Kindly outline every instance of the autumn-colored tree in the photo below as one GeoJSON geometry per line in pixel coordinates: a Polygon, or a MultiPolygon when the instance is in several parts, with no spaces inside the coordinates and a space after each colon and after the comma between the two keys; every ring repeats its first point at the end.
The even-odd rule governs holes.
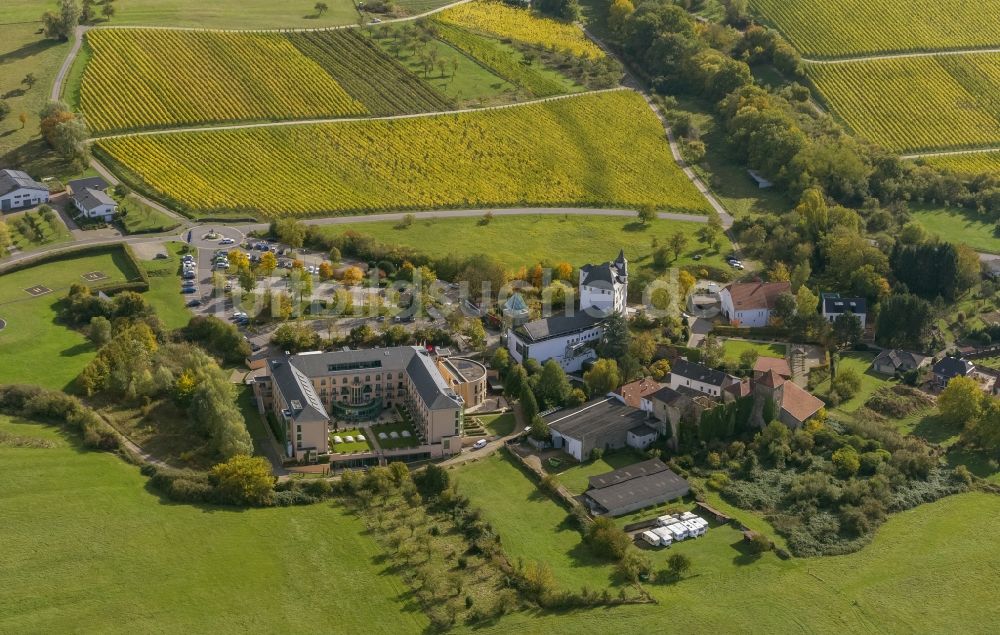
{"type": "Polygon", "coordinates": [[[351,266],[346,268],[343,274],[342,282],[348,286],[354,286],[358,284],[362,281],[364,275],[361,269],[355,266],[351,266]]]}
{"type": "Polygon", "coordinates": [[[330,262],[323,261],[319,266],[319,275],[322,281],[330,280],[333,276],[333,268],[330,262]]]}
{"type": "Polygon", "coordinates": [[[556,279],[569,281],[572,276],[573,268],[570,264],[564,261],[557,264],[554,273],[556,279]]]}

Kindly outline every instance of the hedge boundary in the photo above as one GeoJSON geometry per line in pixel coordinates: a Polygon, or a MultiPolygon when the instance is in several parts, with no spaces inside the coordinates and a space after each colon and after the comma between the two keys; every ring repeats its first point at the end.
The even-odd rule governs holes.
{"type": "Polygon", "coordinates": [[[123,242],[81,246],[24,259],[7,265],[0,264],[0,268],[4,275],[27,269],[44,264],[69,260],[88,255],[96,255],[105,253],[112,254],[117,250],[121,251],[132,271],[124,271],[127,279],[125,283],[109,283],[90,286],[92,290],[102,291],[106,293],[116,293],[127,290],[141,292],[148,291],[150,286],[149,279],[141,263],[129,245],[123,242]]]}

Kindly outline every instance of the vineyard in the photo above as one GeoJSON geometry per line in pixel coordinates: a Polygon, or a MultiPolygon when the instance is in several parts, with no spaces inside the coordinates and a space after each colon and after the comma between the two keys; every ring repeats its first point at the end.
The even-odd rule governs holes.
{"type": "Polygon", "coordinates": [[[489,35],[568,51],[575,55],[596,58],[604,57],[603,51],[586,37],[582,30],[576,25],[537,16],[528,10],[515,8],[503,3],[489,0],[476,0],[444,10],[436,17],[441,21],[489,35]]]}
{"type": "Polygon", "coordinates": [[[829,108],[860,136],[894,151],[913,151],[993,145],[1000,143],[1000,115],[997,98],[1000,55],[974,55],[877,59],[825,65],[813,64],[807,66],[808,73],[829,108]]]}
{"type": "Polygon", "coordinates": [[[321,66],[372,113],[378,115],[404,114],[445,110],[452,107],[451,103],[426,84],[422,80],[388,56],[369,38],[361,34],[358,29],[340,29],[340,30],[291,33],[286,37],[303,53],[314,60],[321,66]]]}
{"type": "Polygon", "coordinates": [[[703,198],[671,159],[661,124],[639,94],[623,90],[500,109],[393,120],[350,121],[248,129],[118,137],[97,141],[97,151],[137,184],[189,213],[256,214],[267,217],[347,212],[492,206],[634,206],[649,204],[659,208],[700,213],[707,211],[703,198]]]}
{"type": "Polygon", "coordinates": [[[1000,176],[1000,150],[993,152],[973,153],[926,157],[921,160],[931,165],[956,171],[961,173],[974,174],[994,173],[1000,176]]]}
{"type": "Polygon", "coordinates": [[[751,0],[751,7],[766,20],[780,30],[806,56],[829,57],[859,55],[868,53],[973,48],[988,48],[1000,46],[1000,0],[963,0],[955,2],[940,2],[935,0],[768,0],[751,0]]]}
{"type": "Polygon", "coordinates": [[[89,31],[87,38],[93,54],[84,74],[80,92],[80,105],[91,128],[97,132],[252,119],[279,119],[360,115],[367,113],[365,107],[351,96],[318,64],[304,55],[280,34],[213,32],[147,29],[108,29],[89,31]]]}
{"type": "Polygon", "coordinates": [[[438,37],[478,61],[501,77],[521,87],[537,98],[572,92],[575,88],[572,82],[562,77],[556,72],[546,69],[539,64],[526,64],[523,60],[523,55],[510,46],[503,43],[439,21],[437,31],[438,37]]]}

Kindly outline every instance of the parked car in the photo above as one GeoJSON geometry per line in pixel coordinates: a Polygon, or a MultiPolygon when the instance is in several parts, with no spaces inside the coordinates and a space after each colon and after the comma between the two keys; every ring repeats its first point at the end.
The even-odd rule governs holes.
{"type": "Polygon", "coordinates": [[[182,287],[187,288],[191,288],[196,286],[197,284],[195,281],[191,280],[186,280],[182,283],[182,287]]]}
{"type": "Polygon", "coordinates": [[[191,308],[198,307],[202,305],[202,301],[198,299],[194,299],[186,303],[187,308],[191,308]]]}
{"type": "Polygon", "coordinates": [[[231,238],[226,237],[219,241],[220,246],[221,245],[231,245],[235,243],[235,240],[231,238]]]}
{"type": "Polygon", "coordinates": [[[195,260],[194,256],[190,254],[186,254],[182,256],[181,260],[184,262],[194,262],[195,260]]]}
{"type": "Polygon", "coordinates": [[[476,450],[486,447],[487,443],[486,439],[481,439],[475,443],[472,447],[476,450]]]}
{"type": "Polygon", "coordinates": [[[195,287],[182,287],[181,292],[183,294],[192,294],[197,292],[197,288],[195,287]]]}

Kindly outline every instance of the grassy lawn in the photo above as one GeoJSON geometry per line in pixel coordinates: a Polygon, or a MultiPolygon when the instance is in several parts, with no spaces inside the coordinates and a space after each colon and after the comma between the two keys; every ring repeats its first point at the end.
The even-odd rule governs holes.
{"type": "Polygon", "coordinates": [[[0,345],[3,361],[0,365],[0,383],[30,383],[58,389],[66,388],[95,354],[94,346],[80,333],[67,328],[57,322],[58,304],[72,283],[83,282],[82,274],[99,270],[109,277],[101,283],[124,282],[130,267],[121,252],[116,251],[48,263],[14,272],[0,275],[0,317],[8,323],[0,333],[0,345]],[[24,290],[36,285],[43,285],[53,291],[34,298],[24,290]]]}
{"type": "Polygon", "coordinates": [[[380,551],[359,520],[332,503],[302,507],[242,510],[168,503],[149,490],[137,468],[108,453],[83,451],[55,429],[0,417],[0,432],[21,437],[39,437],[56,447],[18,448],[0,446],[0,526],[5,546],[0,552],[0,574],[7,583],[0,586],[0,632],[54,632],[78,630],[81,624],[96,632],[274,632],[287,629],[289,615],[311,614],[335,620],[337,632],[421,633],[428,621],[408,598],[404,584],[381,560],[380,551]]]}
{"type": "Polygon", "coordinates": [[[723,341],[723,348],[726,360],[732,362],[738,362],[741,355],[748,350],[756,350],[760,357],[786,358],[786,345],[781,343],[765,343],[734,339],[728,339],[723,341]]]}
{"type": "MultiPolygon", "coordinates": [[[[695,235],[700,223],[658,220],[644,226],[631,219],[617,217],[525,214],[514,216],[497,216],[487,225],[481,225],[479,218],[420,219],[407,228],[399,228],[399,222],[375,222],[360,224],[351,228],[362,234],[370,235],[384,242],[463,257],[488,252],[511,268],[532,265],[543,260],[556,261],[566,260],[575,266],[612,260],[623,247],[632,267],[652,267],[652,239],[657,239],[662,246],[674,232],[680,231],[688,236],[688,247],[675,264],[679,266],[699,263],[721,268],[725,267],[721,254],[708,251],[698,241],[695,235]],[[704,254],[699,262],[692,259],[696,254],[704,254]]],[[[342,233],[348,228],[341,226],[327,226],[322,230],[333,235],[342,233]]]]}
{"type": "Polygon", "coordinates": [[[710,528],[705,537],[681,543],[652,557],[657,567],[670,553],[685,553],[693,560],[689,576],[676,584],[647,586],[660,604],[550,615],[512,615],[493,628],[476,629],[480,633],[538,632],[573,635],[586,632],[645,633],[667,622],[697,625],[698,632],[735,632],[751,627],[754,632],[783,633],[804,631],[826,634],[874,632],[991,632],[1000,614],[1000,608],[994,600],[1000,588],[994,572],[1000,564],[1000,536],[991,531],[963,532],[961,540],[955,539],[956,528],[989,523],[1000,511],[1000,497],[977,492],[948,498],[892,517],[879,531],[872,544],[858,553],[842,556],[781,561],[770,553],[757,559],[742,552],[739,533],[727,528],[710,528]],[[795,602],[775,601],[790,589],[794,589],[795,602]]]}
{"type": "Polygon", "coordinates": [[[921,207],[914,206],[912,213],[913,218],[923,226],[929,233],[938,235],[942,240],[955,243],[964,243],[979,251],[994,253],[1000,254],[1000,238],[994,233],[994,222],[980,217],[973,212],[954,208],[950,209],[921,207]]]}
{"type": "Polygon", "coordinates": [[[550,566],[557,582],[564,588],[577,590],[583,585],[601,589],[607,587],[612,580],[612,566],[594,557],[582,542],[580,533],[567,522],[568,512],[539,490],[526,474],[498,452],[451,471],[451,478],[458,481],[460,490],[470,498],[473,505],[482,509],[485,516],[502,537],[504,549],[510,557],[542,562],[550,566]]]}
{"type": "Polygon", "coordinates": [[[329,435],[330,451],[334,453],[345,454],[360,452],[367,452],[373,448],[367,438],[368,436],[361,428],[354,428],[341,428],[337,430],[331,430],[329,435]],[[337,444],[334,440],[334,436],[339,436],[343,441],[337,444]],[[347,442],[345,436],[351,436],[356,439],[352,442],[347,442]],[[357,439],[358,435],[364,435],[366,440],[358,441],[357,439]]]}
{"type": "Polygon", "coordinates": [[[119,199],[119,209],[127,212],[122,221],[125,231],[130,234],[141,233],[156,233],[165,232],[176,228],[180,225],[178,221],[160,211],[148,206],[133,195],[129,195],[123,199],[119,199]]]}
{"type": "Polygon", "coordinates": [[[263,418],[258,411],[252,388],[244,385],[238,388],[238,405],[253,443],[254,453],[258,455],[264,455],[263,444],[268,442],[271,435],[263,418]]]}
{"type": "Polygon", "coordinates": [[[71,241],[73,236],[60,218],[56,217],[50,222],[40,218],[36,212],[31,212],[30,216],[37,225],[41,232],[40,238],[33,232],[25,212],[7,215],[3,219],[9,226],[13,246],[22,251],[31,251],[39,247],[71,241]]]}
{"type": "Polygon", "coordinates": [[[150,289],[144,296],[148,302],[152,305],[165,328],[170,329],[176,329],[186,326],[192,316],[191,312],[185,305],[190,296],[186,296],[180,293],[180,284],[181,280],[179,272],[181,250],[186,246],[181,242],[169,242],[167,246],[168,259],[141,261],[148,275],[150,283],[150,289]]]}
{"type": "Polygon", "coordinates": [[[609,472],[643,460],[643,456],[631,451],[620,451],[607,454],[600,459],[577,464],[556,473],[559,480],[565,487],[575,494],[581,494],[588,489],[590,477],[609,472]]]}
{"type": "Polygon", "coordinates": [[[482,423],[485,428],[493,435],[501,437],[508,435],[513,431],[516,425],[516,417],[511,411],[503,414],[479,416],[477,417],[482,423]]]}
{"type": "MultiPolygon", "coordinates": [[[[115,5],[116,14],[109,24],[116,26],[128,25],[184,26],[214,28],[313,28],[343,24],[355,24],[358,19],[358,14],[350,0],[326,0],[329,10],[321,16],[317,16],[312,3],[270,3],[263,0],[219,0],[209,3],[199,2],[195,0],[123,0],[115,5]]],[[[37,21],[45,10],[55,10],[57,3],[46,0],[14,0],[4,7],[4,22],[37,21]]]]}
{"type": "Polygon", "coordinates": [[[369,429],[372,435],[376,436],[378,445],[383,449],[395,449],[402,448],[417,447],[420,442],[414,429],[411,423],[403,422],[394,422],[370,427],[369,429]],[[410,431],[411,437],[401,437],[394,439],[390,438],[384,439],[378,437],[379,432],[383,432],[388,435],[394,431],[400,433],[404,431],[410,431]]]}
{"type": "Polygon", "coordinates": [[[427,52],[434,50],[440,59],[446,60],[448,64],[444,76],[436,68],[425,76],[424,68],[418,56],[409,48],[400,48],[398,58],[394,47],[395,35],[404,25],[388,25],[387,37],[381,37],[375,29],[368,31],[383,50],[443,95],[455,101],[457,105],[467,107],[512,102],[519,93],[518,87],[497,75],[464,53],[444,42],[436,39],[430,40],[427,44],[427,52]]]}
{"type": "MultiPolygon", "coordinates": [[[[837,372],[847,369],[851,369],[857,372],[861,379],[861,386],[857,394],[840,404],[835,410],[844,414],[852,413],[864,404],[878,388],[892,383],[891,378],[873,372],[870,367],[875,355],[867,352],[849,352],[841,354],[837,372]]],[[[817,396],[829,394],[831,381],[827,380],[820,384],[814,392],[817,396]]]]}

